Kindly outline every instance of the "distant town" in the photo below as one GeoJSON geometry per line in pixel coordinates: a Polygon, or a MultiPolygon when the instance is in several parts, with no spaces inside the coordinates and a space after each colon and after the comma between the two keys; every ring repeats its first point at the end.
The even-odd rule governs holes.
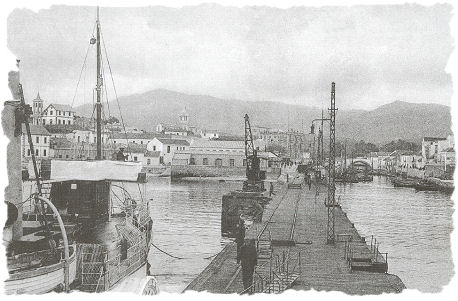
{"type": "MultiPolygon", "coordinates": [[[[238,176],[243,177],[246,169],[245,149],[243,133],[237,136],[210,129],[195,127],[187,111],[185,108],[175,116],[175,124],[162,124],[152,125],[154,132],[122,124],[118,118],[111,116],[104,120],[102,133],[103,155],[104,159],[115,159],[116,153],[122,150],[128,161],[142,162],[144,172],[151,176],[196,177],[217,177],[238,176]]],[[[411,142],[403,140],[392,141],[383,145],[362,141],[336,140],[336,165],[337,171],[343,172],[344,168],[352,166],[356,169],[364,169],[381,172],[395,172],[418,178],[433,177],[451,180],[455,166],[455,152],[453,135],[441,137],[424,137],[421,141],[411,142]]],[[[45,102],[38,93],[32,104],[33,111],[31,129],[35,153],[43,178],[50,174],[49,159],[74,160],[94,159],[96,155],[96,136],[95,119],[77,115],[71,106],[45,102]]],[[[261,168],[268,174],[278,174],[281,167],[286,165],[312,162],[320,151],[323,160],[327,152],[327,147],[320,145],[319,136],[307,130],[280,129],[258,126],[254,123],[251,127],[255,146],[261,159],[261,168]]],[[[33,176],[30,149],[25,135],[22,135],[22,145],[23,177],[28,179],[33,176]]]]}

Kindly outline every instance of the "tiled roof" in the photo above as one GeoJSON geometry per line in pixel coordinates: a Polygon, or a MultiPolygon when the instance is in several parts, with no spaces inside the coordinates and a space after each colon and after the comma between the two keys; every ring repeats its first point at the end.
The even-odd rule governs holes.
{"type": "Polygon", "coordinates": [[[128,139],[149,139],[151,140],[157,137],[162,137],[165,135],[164,134],[157,132],[151,132],[135,133],[115,132],[111,135],[111,139],[126,139],[126,135],[128,139]]]}
{"type": "Polygon", "coordinates": [[[115,143],[111,144],[113,149],[118,150],[122,147],[123,148],[125,153],[133,152],[136,153],[145,153],[147,150],[147,146],[146,144],[142,144],[130,143],[129,144],[127,147],[126,144],[120,143],[113,144],[115,143]]]}
{"type": "MultiPolygon", "coordinates": [[[[227,149],[245,149],[245,142],[242,140],[216,140],[194,139],[189,147],[194,148],[206,148],[227,149]]],[[[254,143],[255,147],[264,147],[264,145],[262,145],[262,141],[258,140],[255,140],[254,143]]]]}
{"type": "Polygon", "coordinates": [[[58,104],[51,104],[47,107],[52,106],[57,110],[62,111],[67,111],[65,112],[71,111],[69,112],[74,112],[74,111],[70,105],[58,104]]]}
{"type": "Polygon", "coordinates": [[[185,140],[178,139],[166,138],[157,138],[160,142],[164,144],[177,145],[189,145],[189,143],[185,140]]]}
{"type": "Polygon", "coordinates": [[[75,125],[45,125],[46,128],[49,133],[54,134],[66,134],[71,133],[75,130],[79,129],[79,127],[75,125]]]}
{"type": "MultiPolygon", "coordinates": [[[[50,136],[50,134],[46,128],[41,125],[36,125],[30,124],[30,130],[32,135],[37,135],[50,136]]],[[[22,133],[25,134],[27,133],[25,124],[23,124],[22,127],[22,133]]]]}
{"type": "Polygon", "coordinates": [[[442,141],[447,139],[448,138],[436,137],[424,137],[423,140],[426,141],[442,141]]]}

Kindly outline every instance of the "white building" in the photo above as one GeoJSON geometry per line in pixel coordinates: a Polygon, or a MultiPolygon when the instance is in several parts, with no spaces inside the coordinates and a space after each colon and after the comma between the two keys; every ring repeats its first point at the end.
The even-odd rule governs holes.
{"type": "Polygon", "coordinates": [[[209,140],[212,139],[218,139],[219,137],[219,135],[216,130],[201,130],[200,133],[201,138],[209,140]]]}
{"type": "MultiPolygon", "coordinates": [[[[96,143],[97,141],[97,134],[95,131],[85,130],[73,130],[72,132],[66,135],[66,138],[70,141],[77,143],[83,142],[86,143],[96,143]]],[[[104,131],[103,133],[102,131],[102,143],[105,143],[109,141],[109,133],[108,131],[104,131]]]]}
{"type": "Polygon", "coordinates": [[[440,160],[440,153],[445,150],[449,148],[454,148],[454,139],[453,135],[449,135],[447,138],[437,137],[424,137],[422,141],[422,156],[424,159],[425,163],[438,163],[440,160]]]}
{"type": "Polygon", "coordinates": [[[186,140],[176,139],[167,138],[155,137],[151,142],[147,144],[147,150],[151,152],[158,151],[160,154],[160,163],[167,164],[171,164],[175,152],[180,151],[185,151],[189,150],[189,144],[186,140]]]}
{"type": "Polygon", "coordinates": [[[32,119],[32,123],[36,125],[40,124],[41,125],[70,125],[74,124],[74,111],[71,106],[67,105],[57,104],[49,104],[44,110],[44,102],[38,93],[37,97],[33,101],[32,109],[33,111],[32,119]]]}
{"type": "MultiPolygon", "coordinates": [[[[47,159],[50,155],[50,133],[43,126],[31,124],[30,127],[31,134],[34,151],[37,159],[47,159]]],[[[24,124],[22,127],[21,148],[21,157],[27,160],[31,158],[31,149],[29,145],[26,129],[24,124]]]]}
{"type": "Polygon", "coordinates": [[[131,133],[119,132],[115,132],[110,135],[110,140],[112,143],[119,144],[117,143],[124,144],[131,143],[138,144],[142,145],[142,144],[146,145],[150,142],[156,137],[160,137],[164,135],[163,134],[156,132],[145,132],[135,133],[129,132],[131,133]]]}

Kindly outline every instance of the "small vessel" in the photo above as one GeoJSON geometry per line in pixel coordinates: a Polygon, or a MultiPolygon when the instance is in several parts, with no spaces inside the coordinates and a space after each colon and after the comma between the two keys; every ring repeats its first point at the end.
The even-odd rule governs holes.
{"type": "Polygon", "coordinates": [[[417,182],[414,186],[414,188],[418,191],[438,191],[439,189],[438,185],[435,184],[426,180],[424,180],[417,182]]]}
{"type": "Polygon", "coordinates": [[[394,186],[397,187],[403,187],[414,188],[418,181],[417,180],[405,178],[396,177],[391,180],[394,186]]]}
{"type": "MultiPolygon", "coordinates": [[[[7,257],[7,264],[9,277],[5,282],[5,292],[7,295],[16,294],[40,294],[49,292],[60,286],[64,283],[64,271],[63,248],[59,248],[55,250],[46,250],[29,253],[24,253],[7,257]]],[[[76,276],[76,250],[75,245],[70,247],[69,268],[69,282],[73,282],[76,276]]]]}
{"type": "MultiPolygon", "coordinates": [[[[149,252],[152,226],[148,201],[144,200],[141,186],[145,181],[141,162],[127,162],[123,156],[122,160],[105,160],[102,154],[102,118],[101,107],[102,83],[101,38],[99,16],[99,10],[97,7],[96,37],[91,38],[90,44],[97,44],[97,82],[96,87],[97,101],[96,105],[97,115],[97,152],[95,159],[81,160],[52,159],[50,163],[50,176],[48,181],[42,182],[36,163],[28,121],[31,110],[23,109],[33,164],[37,191],[28,198],[31,210],[23,214],[23,221],[35,226],[28,227],[28,233],[22,237],[19,246],[10,245],[11,255],[8,259],[8,268],[11,277],[5,282],[7,293],[14,294],[25,294],[44,293],[59,289],[63,284],[65,291],[75,289],[90,292],[100,292],[112,290],[151,294],[157,292],[157,282],[149,276],[147,257],[149,252]],[[132,197],[125,185],[138,186],[139,197],[132,197]],[[64,260],[57,246],[62,239],[65,245],[64,260]],[[144,283],[142,288],[127,283],[144,283]],[[53,230],[58,222],[61,232],[53,230]],[[73,245],[68,248],[68,240],[73,245]],[[32,252],[23,252],[28,248],[32,252]],[[113,192],[116,187],[118,193],[113,192]]],[[[21,84],[19,85],[23,108],[25,105],[21,84]]]]}

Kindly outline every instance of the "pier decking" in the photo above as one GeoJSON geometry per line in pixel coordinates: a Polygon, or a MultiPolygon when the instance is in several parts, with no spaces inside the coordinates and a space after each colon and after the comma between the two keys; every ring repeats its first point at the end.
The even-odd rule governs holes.
{"type": "MultiPolygon", "coordinates": [[[[327,210],[323,202],[327,195],[325,187],[312,185],[310,190],[303,182],[303,176],[292,175],[289,183],[279,186],[271,202],[266,206],[261,223],[254,224],[247,230],[246,238],[255,238],[258,245],[258,264],[254,278],[253,292],[280,292],[287,288],[299,290],[340,291],[350,294],[375,294],[400,292],[406,287],[396,275],[374,271],[378,268],[386,266],[385,257],[377,250],[364,241],[340,207],[335,208],[336,243],[332,245],[326,244],[327,210]]],[[[185,290],[206,291],[214,293],[241,293],[243,289],[241,267],[236,262],[236,243],[229,243],[214,259],[188,286],[185,290]]]]}

